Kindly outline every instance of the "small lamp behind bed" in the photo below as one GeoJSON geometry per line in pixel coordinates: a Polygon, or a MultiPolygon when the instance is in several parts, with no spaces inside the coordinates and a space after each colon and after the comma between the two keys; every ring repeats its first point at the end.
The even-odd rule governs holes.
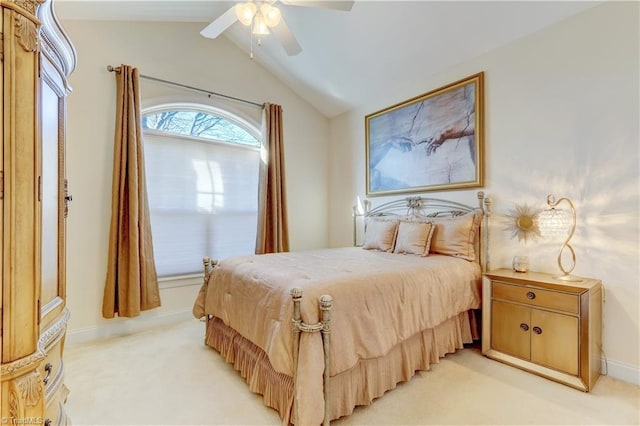
{"type": "Polygon", "coordinates": [[[365,199],[366,200],[361,200],[360,196],[356,196],[356,201],[352,208],[353,226],[353,246],[361,246],[365,228],[365,222],[364,217],[368,214],[370,206],[370,201],[365,199]]]}

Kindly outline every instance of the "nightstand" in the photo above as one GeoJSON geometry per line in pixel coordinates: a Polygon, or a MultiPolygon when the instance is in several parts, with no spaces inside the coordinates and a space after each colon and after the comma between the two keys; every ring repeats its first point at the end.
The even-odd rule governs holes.
{"type": "Polygon", "coordinates": [[[602,312],[603,288],[600,280],[585,278],[579,282],[566,282],[555,279],[551,274],[531,272],[521,273],[508,269],[499,269],[485,273],[483,281],[482,351],[485,356],[528,371],[586,392],[590,391],[600,374],[602,330],[602,312]]]}

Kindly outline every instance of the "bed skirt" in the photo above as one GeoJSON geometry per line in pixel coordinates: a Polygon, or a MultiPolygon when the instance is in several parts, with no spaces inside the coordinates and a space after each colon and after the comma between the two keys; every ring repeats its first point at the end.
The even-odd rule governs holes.
{"type": "MultiPolygon", "coordinates": [[[[376,398],[381,396],[388,390],[395,388],[398,383],[407,381],[419,370],[425,371],[430,369],[430,365],[437,362],[448,353],[452,353],[479,337],[475,311],[467,311],[442,323],[434,328],[425,330],[398,344],[385,356],[377,358],[360,360],[354,367],[330,378],[331,406],[330,420],[351,414],[357,405],[368,405],[376,398]]],[[[250,390],[263,396],[264,404],[277,410],[283,419],[283,424],[290,424],[293,398],[293,377],[275,371],[271,365],[265,352],[225,324],[220,318],[212,317],[207,323],[205,343],[218,351],[238,371],[248,384],[250,390]]]]}

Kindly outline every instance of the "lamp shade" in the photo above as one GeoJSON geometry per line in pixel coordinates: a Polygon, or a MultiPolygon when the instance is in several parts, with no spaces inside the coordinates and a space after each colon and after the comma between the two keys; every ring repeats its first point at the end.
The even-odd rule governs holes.
{"type": "Polygon", "coordinates": [[[253,28],[252,33],[256,35],[267,35],[269,34],[269,30],[264,18],[260,12],[258,12],[255,16],[253,22],[253,28]]]}
{"type": "Polygon", "coordinates": [[[540,230],[540,234],[545,237],[564,237],[568,235],[573,225],[573,216],[571,212],[567,210],[552,208],[539,212],[538,219],[538,225],[540,230]]]}
{"type": "Polygon", "coordinates": [[[256,14],[257,8],[256,4],[251,2],[247,2],[245,3],[238,3],[235,7],[236,16],[237,16],[241,23],[247,26],[251,25],[254,15],[256,14]]]}
{"type": "Polygon", "coordinates": [[[271,28],[279,24],[281,17],[281,13],[279,9],[267,3],[263,3],[260,8],[262,15],[267,26],[271,28]]]}
{"type": "Polygon", "coordinates": [[[354,211],[356,215],[360,216],[364,215],[364,209],[362,201],[359,195],[356,198],[356,202],[354,206],[354,211]]]}

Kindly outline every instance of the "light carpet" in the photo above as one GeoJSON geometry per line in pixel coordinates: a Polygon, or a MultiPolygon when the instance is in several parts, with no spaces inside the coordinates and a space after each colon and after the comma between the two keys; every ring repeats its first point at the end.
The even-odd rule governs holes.
{"type": "MultiPolygon", "coordinates": [[[[241,376],[212,349],[204,345],[204,323],[194,319],[145,332],[88,343],[67,346],[65,350],[66,383],[70,391],[67,406],[68,413],[74,425],[281,425],[281,419],[275,411],[264,406],[260,396],[251,393],[241,376]]],[[[357,408],[352,414],[331,423],[335,425],[491,425],[640,425],[640,388],[602,375],[591,393],[585,393],[483,357],[477,347],[470,347],[446,356],[428,372],[418,372],[411,381],[399,385],[368,406],[357,408]]]]}

